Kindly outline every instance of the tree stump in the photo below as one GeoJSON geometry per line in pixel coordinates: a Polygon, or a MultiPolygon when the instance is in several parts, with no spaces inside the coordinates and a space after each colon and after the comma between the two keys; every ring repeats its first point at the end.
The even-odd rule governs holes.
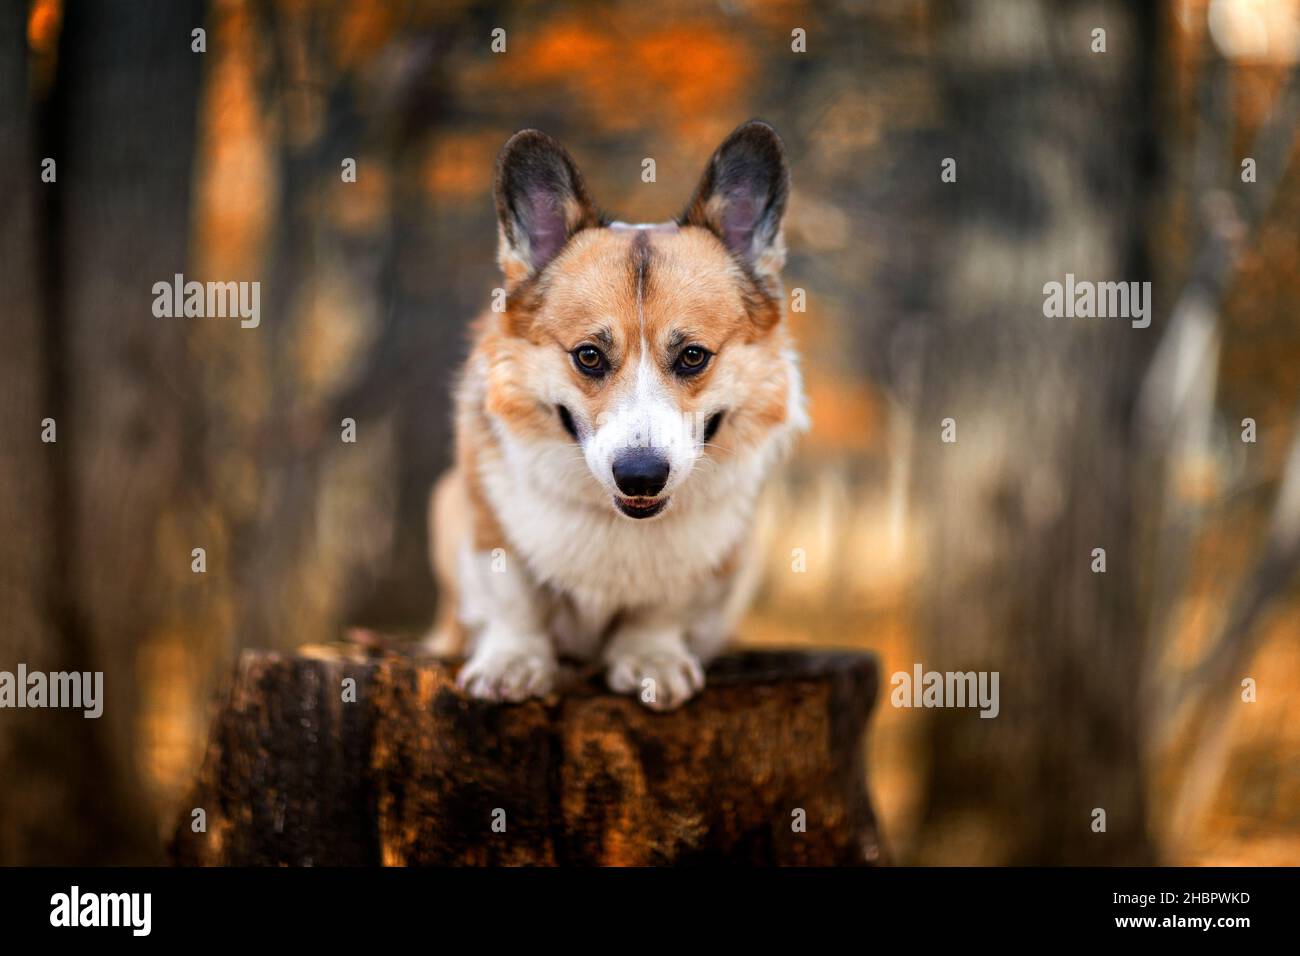
{"type": "Polygon", "coordinates": [[[841,652],[743,652],[722,657],[709,669],[704,694],[672,713],[651,713],[635,700],[610,694],[593,675],[546,699],[501,705],[466,698],[454,685],[455,664],[389,650],[374,658],[354,649],[308,648],[294,656],[246,651],[239,663],[232,691],[214,722],[204,762],[171,841],[172,858],[181,865],[643,865],[718,863],[831,865],[880,863],[883,851],[866,789],[865,730],[878,687],[878,666],[873,655],[841,652]],[[348,677],[356,682],[353,701],[344,702],[348,677]]]}

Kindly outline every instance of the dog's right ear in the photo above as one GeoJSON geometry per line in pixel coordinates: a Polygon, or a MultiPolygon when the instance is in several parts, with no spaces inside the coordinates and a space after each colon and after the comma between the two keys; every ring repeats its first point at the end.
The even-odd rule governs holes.
{"type": "Polygon", "coordinates": [[[540,271],[553,259],[576,232],[601,224],[599,213],[587,194],[580,172],[569,155],[555,139],[537,130],[527,129],[517,133],[506,142],[498,161],[495,183],[495,200],[499,225],[499,263],[510,287],[540,271]]]}

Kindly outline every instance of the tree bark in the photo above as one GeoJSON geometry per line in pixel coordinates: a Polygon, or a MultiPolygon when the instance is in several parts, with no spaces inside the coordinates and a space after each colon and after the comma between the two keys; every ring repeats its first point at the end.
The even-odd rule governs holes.
{"type": "Polygon", "coordinates": [[[876,659],[868,654],[745,653],[716,661],[704,694],[674,713],[658,714],[575,675],[564,694],[506,706],[468,699],[455,688],[452,665],[390,652],[379,659],[332,651],[294,656],[249,652],[241,659],[231,696],[215,720],[206,758],[172,840],[173,859],[187,865],[656,865],[718,862],[811,865],[879,863],[883,852],[866,788],[864,735],[878,679],[876,659]],[[348,678],[355,680],[355,702],[343,702],[348,678]],[[202,808],[206,829],[195,826],[202,808]]]}

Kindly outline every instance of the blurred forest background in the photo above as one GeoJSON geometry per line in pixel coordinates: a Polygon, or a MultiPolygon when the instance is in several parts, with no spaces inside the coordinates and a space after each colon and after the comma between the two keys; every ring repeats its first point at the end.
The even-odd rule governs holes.
{"type": "Polygon", "coordinates": [[[48,711],[0,711],[0,863],[161,862],[162,840],[201,756],[211,707],[241,649],[334,640],[354,626],[414,637],[430,622],[437,598],[426,564],[426,491],[449,459],[448,382],[465,350],[465,329],[497,284],[491,178],[496,151],[513,130],[536,125],[568,145],[602,206],[629,222],[676,215],[716,144],[741,120],[759,115],[783,133],[792,165],[787,286],[807,289],[808,311],[790,317],[805,360],[814,423],[764,514],[769,579],[741,642],[874,648],[884,670],[1000,670],[1001,716],[890,708],[885,684],[872,735],[871,786],[894,858],[913,863],[1300,863],[1300,320],[1300,170],[1295,163],[1300,0],[748,0],[633,2],[278,0],[5,1],[0,22],[0,280],[6,299],[0,374],[0,668],[105,670],[104,718],[48,711]],[[1065,276],[1154,282],[1154,322],[1043,318],[1042,285],[1065,276]],[[188,279],[262,282],[261,323],[154,317],[151,286],[181,271],[188,279]],[[945,417],[957,420],[957,444],[939,442],[945,417]],[[957,159],[957,183],[940,182],[943,158],[957,159]],[[357,420],[357,443],[339,441],[344,417],[357,420]],[[57,182],[41,182],[41,158],[57,160],[57,182]],[[642,158],[657,160],[657,183],[641,182],[642,158]],[[57,444],[39,440],[44,418],[57,420],[57,444]],[[1092,832],[1092,808],[1107,809],[1107,833],[1092,832]],[[791,572],[792,548],[806,550],[807,573],[791,572]],[[1107,573],[1091,572],[1095,547],[1107,549],[1107,573]],[[1257,182],[1242,182],[1242,158],[1256,160],[1257,182]],[[1241,441],[1243,418],[1257,422],[1257,443],[1241,441]],[[206,573],[191,572],[194,547],[206,549],[206,573]],[[491,51],[493,29],[506,30],[506,52],[491,51]],[[356,159],[356,182],[341,180],[343,159],[356,159]]]}

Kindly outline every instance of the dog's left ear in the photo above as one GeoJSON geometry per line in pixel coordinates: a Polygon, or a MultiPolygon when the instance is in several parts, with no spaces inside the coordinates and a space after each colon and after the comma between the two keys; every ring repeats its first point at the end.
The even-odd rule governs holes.
{"type": "Polygon", "coordinates": [[[785,250],[781,226],[789,189],[789,174],[783,144],[774,129],[764,122],[752,120],[734,130],[714,153],[679,224],[705,227],[715,234],[735,256],[748,265],[760,279],[774,280],[784,264],[785,250]]]}
{"type": "Polygon", "coordinates": [[[576,232],[600,224],[600,215],[589,197],[577,166],[559,142],[541,131],[529,128],[513,135],[503,147],[498,163],[495,184],[495,200],[499,225],[499,261],[508,283],[512,285],[540,271],[553,259],[576,232]]]}

